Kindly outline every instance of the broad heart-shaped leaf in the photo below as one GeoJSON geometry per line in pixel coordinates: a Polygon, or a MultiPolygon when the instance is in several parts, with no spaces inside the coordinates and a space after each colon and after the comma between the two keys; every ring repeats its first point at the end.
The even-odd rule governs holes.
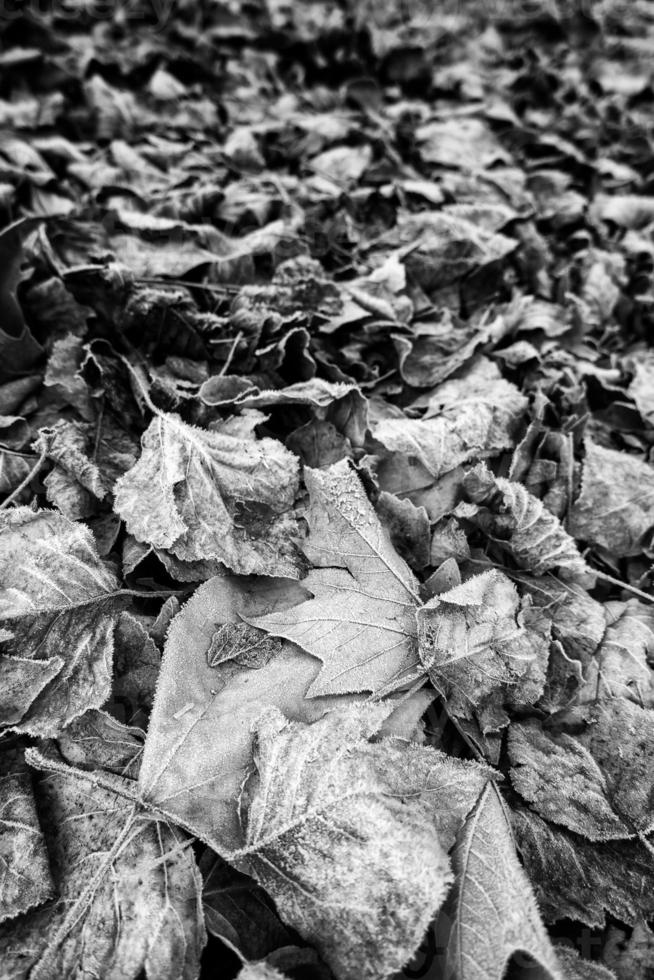
{"type": "Polygon", "coordinates": [[[491,773],[483,767],[451,759],[436,750],[393,738],[370,741],[388,713],[388,705],[356,703],[335,709],[311,725],[289,721],[275,708],[268,709],[256,723],[255,770],[245,785],[241,800],[246,845],[229,858],[256,879],[274,899],[281,917],[316,948],[339,980],[382,980],[403,967],[415,951],[431,918],[441,905],[451,879],[447,852],[458,826],[491,773]]]}
{"type": "Polygon", "coordinates": [[[650,845],[638,839],[625,841],[591,842],[550,823],[531,810],[516,805],[511,811],[511,820],[518,848],[545,919],[549,922],[567,918],[580,921],[590,926],[604,927],[606,911],[625,924],[632,924],[641,918],[650,919],[654,913],[654,854],[650,845]]]}
{"type": "Polygon", "coordinates": [[[594,576],[579,552],[574,540],[564,529],[558,519],[534,496],[521,484],[493,475],[483,462],[467,472],[464,478],[464,488],[471,503],[461,503],[456,510],[457,516],[470,520],[508,552],[520,567],[538,576],[557,569],[561,577],[586,586],[594,584],[594,576]]]}
{"type": "MultiPolygon", "coordinates": [[[[252,631],[252,626],[243,626],[243,619],[301,601],[307,593],[293,580],[234,577],[216,577],[201,585],[170,625],[139,777],[143,798],[165,811],[211,845],[219,854],[238,847],[242,841],[237,806],[238,793],[252,760],[252,725],[265,707],[275,705],[291,717],[309,721],[320,717],[329,705],[329,699],[306,700],[306,693],[320,669],[317,661],[287,642],[259,668],[242,664],[227,655],[230,638],[224,628],[227,623],[252,631]],[[217,661],[215,655],[219,646],[223,652],[217,661]]],[[[231,636],[234,658],[242,656],[242,644],[234,628],[231,636]]]]}
{"type": "Polygon", "coordinates": [[[605,548],[615,557],[636,555],[649,543],[643,539],[654,526],[654,467],[636,456],[604,447],[587,438],[585,442],[585,456],[582,473],[581,492],[570,509],[569,520],[570,532],[589,544],[605,548]]]}
{"type": "Polygon", "coordinates": [[[13,658],[4,662],[0,656],[0,670],[25,679],[24,709],[19,720],[13,713],[0,721],[14,730],[40,736],[55,735],[61,728],[90,707],[100,707],[108,697],[111,689],[114,616],[111,603],[118,587],[115,577],[99,559],[91,533],[84,525],[72,522],[56,511],[35,511],[22,507],[0,513],[0,626],[14,634],[2,647],[13,658]],[[30,661],[21,673],[20,661],[30,661]]]}
{"type": "Polygon", "coordinates": [[[434,685],[447,700],[449,711],[462,718],[478,717],[485,731],[501,720],[504,700],[523,703],[534,703],[542,693],[548,656],[548,633],[542,615],[532,608],[529,601],[520,598],[514,584],[503,573],[493,569],[470,579],[432,599],[417,611],[420,658],[434,685]]]}
{"type": "Polygon", "coordinates": [[[517,858],[510,826],[499,794],[494,785],[488,783],[460,833],[453,858],[456,881],[452,905],[454,920],[447,951],[447,976],[454,976],[458,980],[500,980],[513,956],[524,966],[528,956],[539,967],[528,974],[540,980],[564,980],[556,956],[544,926],[529,882],[517,858]]]}
{"type": "Polygon", "coordinates": [[[299,460],[280,443],[272,439],[245,439],[215,431],[203,430],[184,423],[177,415],[160,413],[155,417],[142,437],[141,459],[115,484],[115,510],[124,520],[128,530],[139,540],[168,551],[183,561],[217,559],[239,574],[253,573],[297,577],[299,565],[293,540],[298,529],[290,513],[298,487],[299,460]]]}
{"type": "Polygon", "coordinates": [[[254,625],[296,643],[323,663],[319,677],[310,687],[308,696],[379,690],[402,680],[417,664],[415,610],[419,602],[417,581],[405,562],[396,552],[348,461],[342,460],[323,470],[305,468],[305,481],[310,493],[310,504],[307,515],[311,533],[302,548],[315,567],[301,583],[313,594],[313,599],[285,610],[247,620],[254,625]]]}
{"type": "Polygon", "coordinates": [[[31,773],[24,762],[22,750],[13,749],[0,753],[0,868],[0,923],[46,901],[52,896],[53,888],[45,842],[38,820],[33,793],[31,773]]]}
{"type": "Polygon", "coordinates": [[[36,799],[40,822],[45,831],[56,893],[52,901],[0,927],[0,956],[5,976],[16,980],[68,980],[72,977],[92,976],[110,980],[135,980],[144,972],[148,980],[196,980],[205,934],[201,910],[201,883],[189,841],[181,831],[145,815],[137,801],[134,782],[115,773],[130,766],[142,747],[139,735],[98,712],[91,712],[76,728],[76,742],[65,747],[68,756],[74,748],[85,768],[69,766],[53,746],[44,754],[34,749],[28,750],[28,761],[43,773],[37,783],[36,799]],[[106,735],[109,770],[100,765],[106,735]]]}

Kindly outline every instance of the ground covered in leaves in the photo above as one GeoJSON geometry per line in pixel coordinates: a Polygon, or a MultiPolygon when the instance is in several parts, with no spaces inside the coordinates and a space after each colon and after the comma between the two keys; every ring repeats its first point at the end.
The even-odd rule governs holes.
{"type": "Polygon", "coordinates": [[[385,980],[391,976],[499,980],[505,973],[544,980],[651,980],[654,960],[654,543],[654,328],[653,7],[649,2],[330,3],[136,3],[82,6],[61,2],[5,5],[0,14],[0,966],[1,980],[211,980],[385,980]]]}

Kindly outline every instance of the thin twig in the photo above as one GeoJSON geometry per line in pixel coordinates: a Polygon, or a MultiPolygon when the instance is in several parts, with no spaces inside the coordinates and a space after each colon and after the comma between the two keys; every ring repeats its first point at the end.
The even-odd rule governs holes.
{"type": "Polygon", "coordinates": [[[24,479],[4,501],[0,505],[0,509],[3,509],[11,504],[27,486],[43,465],[47,457],[47,451],[43,450],[33,467],[24,479]]]}
{"type": "Polygon", "coordinates": [[[654,603],[654,596],[650,595],[639,589],[612,576],[593,568],[591,568],[592,573],[602,580],[619,587],[651,603],[654,603]]]}
{"type": "Polygon", "coordinates": [[[243,337],[243,332],[239,330],[231,346],[224,364],[218,375],[220,377],[224,376],[227,372],[232,362],[239,344],[243,337]]]}

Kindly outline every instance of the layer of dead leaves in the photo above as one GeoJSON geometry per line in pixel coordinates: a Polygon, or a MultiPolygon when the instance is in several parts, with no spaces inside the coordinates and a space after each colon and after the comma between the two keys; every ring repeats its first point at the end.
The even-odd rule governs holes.
{"type": "Polygon", "coordinates": [[[505,973],[554,980],[646,980],[654,957],[654,489],[654,195],[652,153],[654,16],[649,2],[402,3],[156,2],[131,0],[103,7],[60,2],[7,5],[0,14],[0,822],[0,974],[4,980],[183,980],[240,975],[241,980],[385,980],[391,976],[499,980],[505,973]]]}

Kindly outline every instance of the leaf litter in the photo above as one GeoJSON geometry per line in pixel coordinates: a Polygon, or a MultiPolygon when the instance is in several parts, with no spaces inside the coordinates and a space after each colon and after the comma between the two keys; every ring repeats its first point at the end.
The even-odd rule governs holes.
{"type": "Polygon", "coordinates": [[[210,980],[402,980],[419,975],[469,980],[535,975],[545,980],[646,980],[652,972],[654,908],[654,413],[650,58],[654,23],[648,3],[373,3],[369,0],[289,5],[275,1],[168,6],[132,1],[114,8],[27,5],[0,19],[0,679],[0,973],[9,980],[210,980]]]}

